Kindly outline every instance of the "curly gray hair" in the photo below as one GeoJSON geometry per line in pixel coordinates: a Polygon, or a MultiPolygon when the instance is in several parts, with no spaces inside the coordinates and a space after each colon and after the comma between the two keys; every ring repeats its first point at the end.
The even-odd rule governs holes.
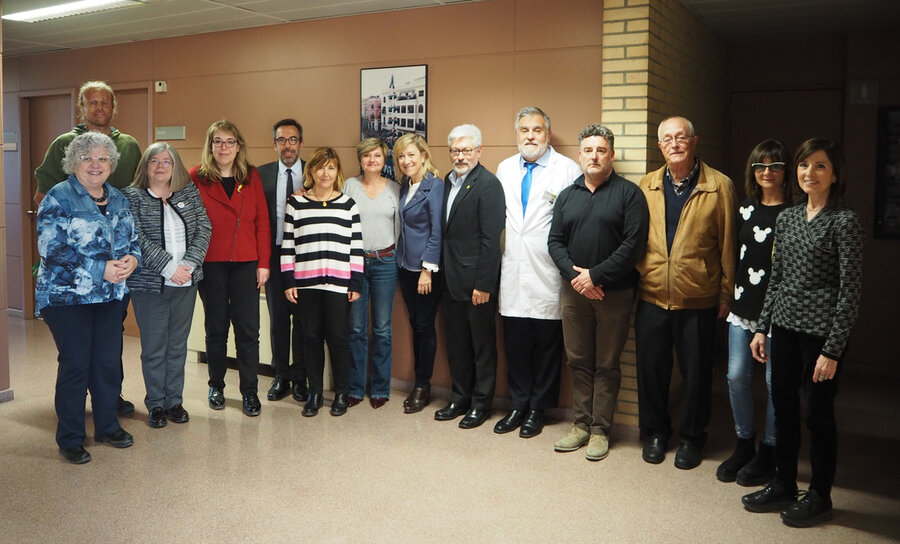
{"type": "Polygon", "coordinates": [[[62,162],[63,171],[67,174],[74,173],[81,156],[91,154],[95,148],[99,147],[103,149],[105,154],[109,156],[110,160],[110,173],[115,171],[120,156],[113,141],[110,137],[98,132],[87,132],[77,136],[67,147],[62,162]]]}

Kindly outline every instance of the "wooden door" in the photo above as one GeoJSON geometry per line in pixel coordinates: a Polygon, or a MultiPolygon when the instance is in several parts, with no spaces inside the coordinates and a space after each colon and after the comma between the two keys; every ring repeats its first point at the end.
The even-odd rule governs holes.
{"type": "Polygon", "coordinates": [[[25,297],[25,317],[32,318],[35,309],[34,296],[35,280],[31,269],[39,260],[36,231],[35,218],[37,207],[32,198],[37,189],[37,182],[33,171],[42,163],[48,146],[59,135],[70,130],[73,125],[73,95],[69,93],[63,94],[29,97],[24,99],[22,117],[27,119],[27,151],[23,151],[23,176],[22,199],[31,203],[28,213],[30,226],[23,235],[22,245],[23,251],[23,287],[27,289],[25,297]]]}
{"type": "Polygon", "coordinates": [[[824,137],[840,143],[842,132],[843,93],[841,89],[822,89],[818,90],[801,90],[736,92],[732,94],[731,123],[731,139],[728,174],[732,177],[739,195],[744,195],[744,171],[750,151],[760,142],[768,138],[774,138],[782,141],[793,154],[802,142],[812,137],[824,137]]]}

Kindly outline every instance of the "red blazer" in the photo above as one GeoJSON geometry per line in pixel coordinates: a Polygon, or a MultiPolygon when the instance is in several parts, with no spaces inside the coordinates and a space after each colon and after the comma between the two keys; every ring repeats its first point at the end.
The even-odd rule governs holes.
{"type": "Polygon", "coordinates": [[[231,261],[235,262],[258,261],[258,268],[269,268],[271,252],[270,230],[267,206],[261,180],[255,168],[250,168],[247,182],[242,185],[237,185],[230,200],[220,182],[212,182],[207,184],[198,171],[200,166],[195,166],[190,171],[190,177],[198,188],[212,226],[212,232],[209,246],[204,262],[231,261]]]}

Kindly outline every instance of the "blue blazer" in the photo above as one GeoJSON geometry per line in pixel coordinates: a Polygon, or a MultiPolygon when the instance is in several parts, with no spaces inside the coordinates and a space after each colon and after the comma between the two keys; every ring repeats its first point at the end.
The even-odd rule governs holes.
{"type": "Polygon", "coordinates": [[[441,225],[443,210],[444,182],[430,172],[426,174],[412,199],[406,204],[406,198],[409,191],[409,183],[402,183],[400,191],[400,210],[401,228],[396,250],[398,266],[407,270],[421,271],[423,260],[438,265],[441,259],[442,235],[441,225]]]}

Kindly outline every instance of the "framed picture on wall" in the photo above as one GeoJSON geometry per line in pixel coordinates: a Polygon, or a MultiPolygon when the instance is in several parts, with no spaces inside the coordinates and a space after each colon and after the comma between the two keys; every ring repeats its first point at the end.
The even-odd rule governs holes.
{"type": "Polygon", "coordinates": [[[416,133],[427,139],[427,65],[414,65],[382,68],[361,69],[360,86],[360,140],[370,137],[378,137],[386,143],[391,151],[386,159],[384,176],[395,179],[392,148],[395,141],[401,136],[408,133],[416,133]]]}
{"type": "Polygon", "coordinates": [[[900,108],[896,107],[891,108],[883,107],[879,109],[879,124],[876,192],[874,238],[900,239],[900,108]]]}

